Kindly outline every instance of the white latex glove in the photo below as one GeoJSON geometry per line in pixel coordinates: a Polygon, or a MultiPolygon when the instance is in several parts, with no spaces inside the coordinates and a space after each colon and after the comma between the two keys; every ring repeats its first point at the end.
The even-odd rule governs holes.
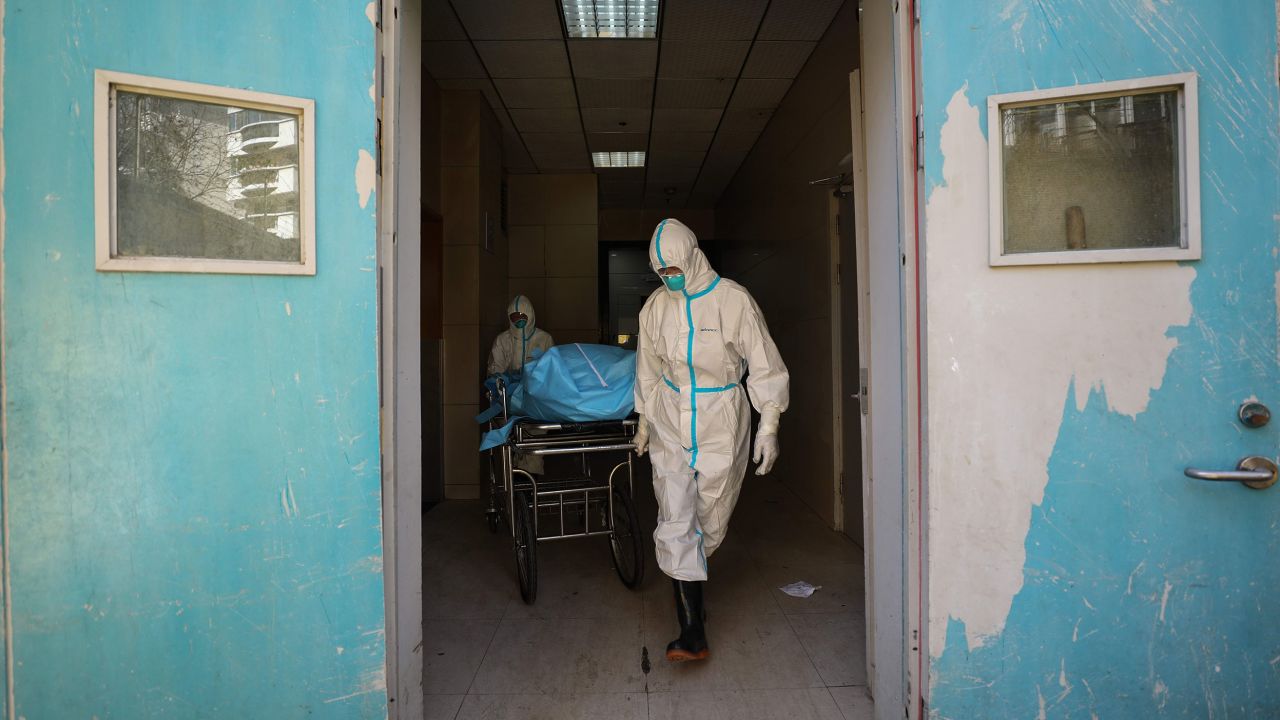
{"type": "Polygon", "coordinates": [[[753,462],[758,463],[755,475],[762,476],[768,474],[771,470],[778,456],[779,448],[776,434],[763,435],[757,434],[755,440],[753,462]]]}
{"type": "Polygon", "coordinates": [[[637,456],[642,456],[646,452],[649,439],[649,426],[644,416],[640,414],[638,421],[636,432],[633,438],[635,452],[637,456]]]}
{"type": "Polygon", "coordinates": [[[761,476],[769,473],[777,459],[779,452],[777,435],[781,411],[775,405],[769,404],[762,410],[760,423],[756,434],[753,457],[753,462],[757,463],[756,475],[761,476]]]}

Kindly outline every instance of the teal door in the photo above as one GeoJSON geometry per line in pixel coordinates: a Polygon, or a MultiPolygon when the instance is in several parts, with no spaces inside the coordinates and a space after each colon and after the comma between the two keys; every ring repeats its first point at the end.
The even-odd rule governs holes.
{"type": "Polygon", "coordinates": [[[1256,490],[1240,482],[1191,478],[1184,470],[1231,471],[1247,456],[1275,461],[1280,453],[1280,422],[1246,424],[1237,417],[1241,406],[1256,401],[1280,412],[1277,218],[1280,214],[1276,12],[1275,0],[926,2],[921,2],[919,78],[923,89],[928,452],[926,531],[928,716],[938,718],[1280,718],[1280,486],[1256,490]],[[1002,266],[992,262],[990,227],[1003,220],[1002,242],[1019,250],[1157,248],[1179,237],[1179,221],[1200,231],[1200,258],[1143,261],[1122,251],[1103,263],[1002,266]],[[1198,113],[1171,94],[1122,97],[1109,93],[990,114],[993,95],[1192,73],[1198,88],[1198,113]],[[1178,141],[1198,129],[1198,151],[1178,141]],[[1196,198],[1181,171],[1199,184],[1196,198]]]}
{"type": "MultiPolygon", "coordinates": [[[[6,718],[373,718],[386,716],[376,339],[375,202],[370,196],[376,113],[371,93],[375,54],[371,2],[303,2],[9,0],[3,4],[3,314],[5,586],[8,655],[6,718]],[[316,273],[298,276],[106,271],[96,270],[94,181],[95,73],[98,69],[314,100],[314,136],[290,135],[314,150],[316,273]]],[[[171,224],[200,217],[219,232],[231,227],[215,213],[295,191],[292,168],[260,166],[202,192],[200,203],[176,195],[168,201],[169,242],[185,242],[196,230],[171,224]]],[[[250,143],[286,145],[284,131],[264,137],[262,115],[232,121],[224,108],[220,134],[208,135],[218,117],[165,124],[156,113],[134,121],[135,139],[197,128],[220,163],[247,154],[250,143]]],[[[239,238],[266,242],[295,237],[286,206],[266,204],[239,238]]],[[[159,175],[146,154],[118,171],[123,181],[159,175]]]]}

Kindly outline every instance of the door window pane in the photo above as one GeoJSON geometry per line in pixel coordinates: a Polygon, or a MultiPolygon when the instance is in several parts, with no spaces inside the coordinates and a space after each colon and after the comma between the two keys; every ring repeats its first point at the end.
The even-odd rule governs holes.
{"type": "Polygon", "coordinates": [[[115,217],[113,258],[155,257],[261,261],[296,263],[302,262],[301,226],[300,115],[121,89],[114,91],[114,189],[115,217]]]}
{"type": "Polygon", "coordinates": [[[1185,246],[1182,140],[1179,89],[1168,87],[1134,93],[1001,106],[993,140],[1001,143],[1003,227],[1003,254],[1126,249],[1177,248],[1185,246]]]}

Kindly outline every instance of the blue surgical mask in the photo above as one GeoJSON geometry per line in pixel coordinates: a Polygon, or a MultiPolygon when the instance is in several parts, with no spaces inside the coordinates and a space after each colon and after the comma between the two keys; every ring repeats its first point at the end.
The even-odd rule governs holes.
{"type": "Polygon", "coordinates": [[[680,291],[684,289],[685,285],[685,276],[681,274],[677,275],[661,276],[663,281],[668,289],[674,291],[680,291]]]}
{"type": "Polygon", "coordinates": [[[528,319],[520,319],[514,322],[514,326],[518,329],[524,329],[528,323],[528,319]]]}

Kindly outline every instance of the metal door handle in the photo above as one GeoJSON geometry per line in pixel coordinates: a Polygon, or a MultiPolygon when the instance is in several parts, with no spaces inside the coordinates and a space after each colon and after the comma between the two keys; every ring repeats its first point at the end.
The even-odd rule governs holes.
{"type": "Polygon", "coordinates": [[[1235,470],[1205,470],[1187,467],[1183,473],[1190,478],[1209,481],[1230,482],[1240,482],[1253,489],[1265,489],[1276,483],[1278,475],[1278,468],[1276,463],[1268,458],[1257,456],[1250,456],[1242,459],[1235,470]]]}

